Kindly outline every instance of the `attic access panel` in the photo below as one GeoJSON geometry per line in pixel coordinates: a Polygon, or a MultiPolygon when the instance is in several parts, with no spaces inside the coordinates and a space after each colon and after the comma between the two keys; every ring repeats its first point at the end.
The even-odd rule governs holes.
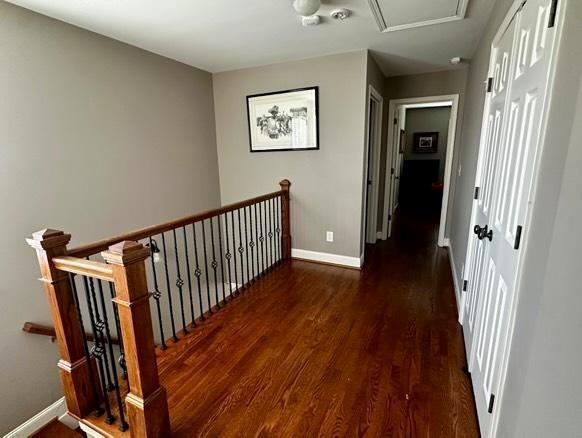
{"type": "Polygon", "coordinates": [[[373,15],[379,27],[382,32],[387,32],[442,23],[452,21],[460,20],[464,18],[469,0],[368,0],[373,15]]]}

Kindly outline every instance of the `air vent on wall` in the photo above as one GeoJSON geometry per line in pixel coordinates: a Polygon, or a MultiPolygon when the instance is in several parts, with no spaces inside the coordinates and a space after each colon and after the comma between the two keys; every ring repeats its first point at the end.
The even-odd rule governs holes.
{"type": "Polygon", "coordinates": [[[467,10],[468,0],[432,0],[428,2],[425,0],[368,0],[370,8],[379,28],[383,32],[388,32],[442,23],[464,19],[467,10]]]}

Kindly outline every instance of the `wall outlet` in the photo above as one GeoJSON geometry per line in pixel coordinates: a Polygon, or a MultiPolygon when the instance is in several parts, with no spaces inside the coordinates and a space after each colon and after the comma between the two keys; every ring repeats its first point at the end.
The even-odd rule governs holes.
{"type": "Polygon", "coordinates": [[[326,234],[326,242],[333,242],[334,240],[334,235],[332,231],[327,231],[326,234]]]}

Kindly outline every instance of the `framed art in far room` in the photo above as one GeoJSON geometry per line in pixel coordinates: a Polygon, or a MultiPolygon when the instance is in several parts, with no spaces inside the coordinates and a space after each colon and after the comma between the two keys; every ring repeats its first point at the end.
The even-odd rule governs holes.
{"type": "Polygon", "coordinates": [[[415,153],[438,153],[438,140],[439,132],[414,132],[413,151],[415,153]]]}
{"type": "Polygon", "coordinates": [[[304,88],[252,95],[247,96],[247,111],[249,130],[250,152],[287,151],[314,150],[319,149],[318,96],[318,87],[304,88]]]}

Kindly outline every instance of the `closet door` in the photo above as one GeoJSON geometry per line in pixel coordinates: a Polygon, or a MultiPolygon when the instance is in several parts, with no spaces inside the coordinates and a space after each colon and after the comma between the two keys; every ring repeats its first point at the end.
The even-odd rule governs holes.
{"type": "Polygon", "coordinates": [[[549,77],[550,60],[555,38],[555,27],[551,26],[552,0],[527,0],[515,16],[499,44],[499,53],[494,53],[493,86],[487,123],[487,133],[479,174],[480,194],[474,205],[474,224],[479,232],[472,240],[468,283],[466,332],[474,392],[482,436],[487,437],[494,435],[494,414],[499,407],[498,402],[508,350],[509,325],[511,310],[514,304],[519,260],[523,246],[522,241],[528,230],[524,229],[533,185],[549,77]],[[500,133],[495,131],[501,126],[500,133]]]}

